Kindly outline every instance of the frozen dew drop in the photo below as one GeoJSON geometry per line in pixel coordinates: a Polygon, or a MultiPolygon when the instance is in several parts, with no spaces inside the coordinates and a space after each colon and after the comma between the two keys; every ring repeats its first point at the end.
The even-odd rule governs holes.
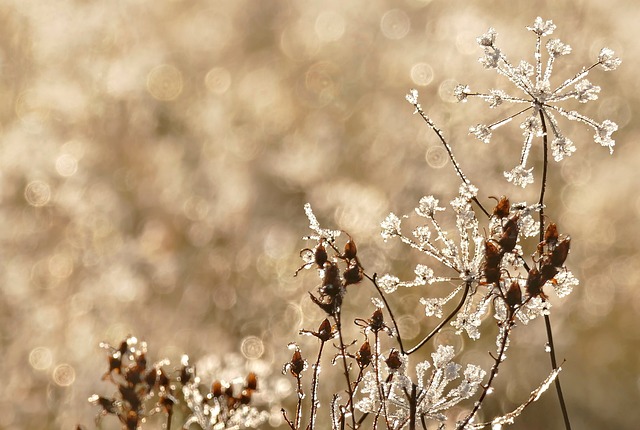
{"type": "Polygon", "coordinates": [[[549,343],[546,343],[545,346],[545,352],[550,353],[551,351],[551,347],[549,343]]]}
{"type": "Polygon", "coordinates": [[[494,392],[494,388],[492,387],[488,387],[486,391],[487,395],[489,395],[493,393],[494,392]]]}

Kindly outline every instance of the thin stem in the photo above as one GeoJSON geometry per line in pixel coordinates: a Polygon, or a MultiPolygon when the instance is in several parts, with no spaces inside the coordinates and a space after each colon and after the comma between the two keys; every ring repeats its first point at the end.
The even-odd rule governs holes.
{"type": "Polygon", "coordinates": [[[317,403],[318,376],[320,363],[322,353],[325,342],[321,341],[317,358],[316,362],[314,366],[314,371],[312,380],[311,393],[311,404],[310,417],[309,430],[313,430],[315,426],[317,403]]]}
{"type": "MultiPolygon", "coordinates": [[[[434,122],[423,111],[419,103],[413,103],[414,106],[417,112],[434,132],[442,143],[449,156],[458,177],[467,185],[471,185],[471,183],[462,171],[457,161],[453,155],[452,149],[451,147],[444,137],[441,130],[436,127],[434,122]]],[[[475,196],[471,198],[485,214],[489,217],[489,213],[477,199],[475,196]]]]}
{"type": "Polygon", "coordinates": [[[454,310],[442,321],[421,341],[415,346],[406,352],[406,355],[410,355],[415,352],[419,349],[425,344],[447,324],[459,311],[462,307],[465,302],[470,289],[470,282],[466,282],[465,289],[462,297],[460,301],[454,310]]]}
{"type": "Polygon", "coordinates": [[[479,399],[475,403],[473,409],[456,428],[459,430],[463,429],[477,413],[487,395],[498,372],[499,366],[503,360],[510,332],[514,324],[512,318],[505,322],[506,326],[500,345],[500,350],[497,357],[496,357],[491,369],[489,379],[484,387],[479,399]]]}
{"type": "MultiPolygon", "coordinates": [[[[347,384],[347,389],[349,396],[349,409],[351,416],[352,423],[352,427],[354,430],[357,428],[356,423],[354,405],[353,399],[354,395],[350,380],[349,369],[346,357],[347,356],[341,326],[341,313],[340,309],[335,313],[334,317],[339,338],[340,346],[340,353],[342,357],[344,372],[347,384]]],[[[343,416],[343,423],[345,421],[343,416]]]]}
{"type": "MultiPolygon", "coordinates": [[[[544,241],[544,200],[546,187],[548,167],[548,138],[545,117],[541,108],[539,111],[543,133],[543,172],[539,204],[540,227],[539,234],[540,242],[544,241]]],[[[549,315],[544,315],[547,336],[552,370],[557,370],[557,364],[555,352],[555,347],[553,342],[552,329],[549,315]]],[[[556,377],[554,381],[561,409],[566,430],[571,430],[570,422],[567,409],[561,387],[560,378],[556,377]]]]}
{"type": "Polygon", "coordinates": [[[398,325],[392,311],[386,298],[383,292],[380,288],[377,283],[377,273],[374,273],[373,278],[364,272],[363,274],[366,278],[370,280],[378,292],[390,316],[396,335],[396,339],[398,343],[400,350],[403,354],[406,354],[403,345],[398,325]]]}

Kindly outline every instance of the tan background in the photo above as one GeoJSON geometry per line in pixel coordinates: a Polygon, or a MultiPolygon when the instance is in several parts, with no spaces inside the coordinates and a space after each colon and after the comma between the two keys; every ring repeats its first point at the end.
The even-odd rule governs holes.
{"type": "MultiPolygon", "coordinates": [[[[572,158],[552,166],[548,213],[573,240],[568,264],[582,283],[572,296],[554,303],[553,316],[559,359],[567,359],[561,376],[575,429],[631,429],[637,427],[640,383],[640,304],[638,239],[638,130],[633,119],[638,103],[638,4],[634,1],[331,1],[55,1],[0,1],[0,389],[0,428],[69,429],[79,422],[91,428],[96,410],[85,401],[91,393],[110,394],[111,388],[99,380],[107,364],[99,341],[116,343],[129,333],[149,341],[151,358],[169,357],[176,364],[184,351],[220,378],[244,375],[247,367],[258,368],[274,401],[288,390],[279,370],[299,327],[316,328],[321,315],[309,306],[306,294],[317,282],[310,273],[293,280],[307,223],[301,206],[311,201],[322,223],[348,230],[357,240],[366,269],[383,273],[395,265],[401,273],[420,259],[380,240],[379,223],[389,211],[409,213],[423,194],[437,194],[444,203],[454,196],[458,184],[440,147],[403,98],[409,88],[419,88],[423,105],[450,137],[464,170],[480,187],[480,197],[505,194],[525,198],[499,177],[517,162],[521,135],[515,124],[498,133],[490,145],[483,145],[467,135],[468,126],[497,118],[481,103],[454,104],[450,93],[456,81],[468,83],[475,89],[512,88],[478,64],[475,38],[490,26],[497,28],[499,44],[514,61],[533,58],[533,37],[525,29],[538,15],[557,23],[556,35],[575,49],[557,63],[556,76],[563,79],[594,59],[602,45],[610,47],[624,59],[616,72],[594,71],[591,81],[603,88],[600,100],[579,108],[599,120],[609,118],[620,124],[614,156],[593,142],[591,130],[563,122],[563,129],[579,148],[572,158]]],[[[491,411],[508,411],[548,374],[542,321],[523,329],[510,351],[511,364],[501,374],[491,411]]],[[[514,429],[561,428],[554,392],[528,410],[514,429]]],[[[409,292],[399,305],[417,338],[422,311],[418,292],[409,292]]],[[[354,315],[367,316],[370,286],[363,286],[348,303],[354,315]]],[[[484,360],[493,342],[483,344],[460,343],[465,361],[484,360]]],[[[114,420],[105,420],[105,428],[116,428],[114,420]]],[[[541,159],[535,148],[531,160],[541,159]]]]}

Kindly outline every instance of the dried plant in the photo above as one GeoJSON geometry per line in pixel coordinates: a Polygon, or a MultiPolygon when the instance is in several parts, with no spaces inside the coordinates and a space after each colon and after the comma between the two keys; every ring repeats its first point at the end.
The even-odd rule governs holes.
{"type": "Polygon", "coordinates": [[[603,48],[594,64],[582,70],[552,90],[550,80],[555,58],[569,53],[572,48],[555,38],[546,43],[548,58],[543,71],[542,40],[556,29],[552,22],[537,18],[529,29],[536,35],[535,66],[524,62],[514,67],[496,45],[496,33],[493,28],[476,40],[485,52],[479,62],[508,78],[525,96],[513,96],[495,88],[488,93],[475,93],[466,85],[458,85],[454,91],[459,102],[478,96],[494,108],[504,103],[519,103],[526,107],[491,125],[476,125],[469,130],[485,143],[489,143],[494,130],[522,114],[526,116],[522,124],[524,143],[519,165],[504,174],[509,182],[522,187],[533,182],[533,169],[526,164],[536,137],[540,139],[543,154],[539,201],[511,203],[505,192],[491,209],[481,202],[479,191],[456,160],[451,145],[422,108],[415,89],[405,97],[442,143],[461,182],[457,195],[450,203],[455,229],[447,229],[446,209],[434,195],[420,198],[414,217],[391,214],[381,223],[383,240],[398,240],[426,257],[415,269],[415,279],[401,280],[399,276],[366,271],[358,256],[356,244],[350,234],[344,241],[342,231],[322,228],[308,203],[304,208],[313,234],[303,238],[314,245],[300,251],[305,264],[297,270],[316,269],[321,283],[309,298],[326,314],[317,331],[301,330],[301,334],[313,336],[319,340],[319,351],[311,367],[312,376],[307,391],[302,379],[309,368],[300,346],[292,343],[293,356],[283,369],[297,380],[297,405],[294,417],[282,410],[290,429],[315,429],[329,421],[332,429],[383,428],[395,429],[444,428],[468,429],[495,428],[510,424],[554,383],[567,430],[571,427],[558,376],[562,368],[557,363],[550,322],[551,305],[548,294],[566,297],[579,283],[566,265],[572,239],[545,214],[550,150],[556,162],[574,153],[575,145],[561,133],[555,114],[583,123],[595,130],[594,140],[613,151],[614,142],[611,136],[618,126],[609,120],[599,122],[557,104],[571,98],[583,103],[596,99],[600,89],[584,78],[597,65],[609,72],[621,64],[610,49],[603,48]],[[505,360],[511,339],[524,330],[523,326],[542,317],[545,322],[552,370],[525,400],[511,412],[492,418],[484,417],[480,410],[488,394],[494,391],[494,379],[505,360]],[[435,319],[432,330],[414,345],[406,345],[391,296],[400,287],[420,289],[426,318],[435,319]],[[455,362],[456,351],[452,345],[437,344],[435,335],[450,323],[457,334],[478,342],[494,327],[497,332],[491,366],[486,369],[474,364],[461,365],[455,362]],[[371,284],[376,294],[372,316],[354,319],[361,341],[349,336],[346,313],[357,308],[348,301],[351,286],[365,281],[371,284]],[[342,390],[332,395],[324,412],[319,396],[321,361],[327,350],[344,383],[342,390]],[[430,360],[419,360],[414,357],[424,356],[424,350],[432,351],[430,360]],[[305,410],[306,392],[311,398],[305,410]]]}
{"type": "MultiPolygon", "coordinates": [[[[291,430],[324,428],[343,429],[381,428],[394,429],[497,429],[512,423],[554,383],[566,430],[572,428],[559,379],[561,368],[557,361],[550,320],[550,293],[565,298],[579,283],[567,266],[572,238],[549,217],[545,193],[548,185],[549,156],[558,162],[573,154],[575,146],[560,130],[555,114],[594,128],[594,141],[613,150],[616,124],[608,120],[600,122],[558,104],[571,98],[583,103],[597,99],[600,89],[585,78],[597,65],[609,72],[621,63],[611,50],[603,48],[594,64],[585,68],[553,89],[550,82],[556,58],[570,53],[572,48],[555,38],[546,42],[548,58],[543,68],[541,41],[555,30],[554,23],[537,18],[529,29],[536,37],[534,66],[524,62],[512,65],[496,44],[496,32],[493,28],[476,40],[485,53],[479,62],[503,75],[525,95],[515,96],[494,88],[487,93],[472,92],[468,85],[457,85],[455,95],[462,103],[475,96],[487,101],[492,109],[506,103],[522,104],[524,108],[492,124],[471,126],[470,133],[489,144],[494,130],[522,114],[524,141],[519,165],[503,174],[510,183],[523,187],[534,182],[533,169],[526,166],[533,145],[539,137],[543,156],[538,201],[512,203],[506,190],[491,206],[454,157],[452,146],[419,103],[416,89],[405,97],[444,146],[460,183],[457,194],[449,203],[450,210],[433,194],[420,199],[413,215],[389,214],[381,223],[383,241],[398,241],[425,258],[415,266],[413,280],[366,270],[353,236],[341,230],[322,227],[309,203],[304,208],[312,233],[304,238],[309,245],[299,253],[304,262],[295,273],[316,271],[320,282],[308,298],[325,316],[315,329],[302,329],[299,334],[318,339],[318,353],[310,359],[298,343],[290,343],[291,357],[282,370],[295,381],[296,407],[291,413],[282,408],[282,417],[291,430]],[[523,333],[527,324],[544,319],[551,369],[525,399],[510,412],[494,417],[483,416],[482,405],[495,387],[495,379],[505,360],[512,338],[523,333]],[[419,289],[428,329],[422,339],[410,345],[402,332],[394,293],[401,288],[419,289]],[[460,364],[455,346],[437,342],[437,333],[450,324],[458,335],[475,342],[481,352],[486,346],[481,340],[491,337],[491,365],[460,364]],[[371,284],[373,308],[367,316],[351,314],[361,307],[349,302],[350,291],[356,284],[371,284]],[[333,369],[342,387],[328,396],[322,387],[333,369]],[[330,361],[329,370],[322,371],[324,361],[330,361]]],[[[228,382],[214,380],[206,389],[186,355],[177,369],[169,369],[169,360],[148,363],[146,344],[130,336],[116,347],[100,344],[107,352],[108,369],[102,379],[116,387],[113,395],[92,395],[88,400],[100,409],[95,424],[112,415],[124,429],[140,429],[152,415],[164,414],[163,427],[170,430],[179,409],[182,428],[223,429],[254,428],[264,424],[271,415],[252,404],[259,385],[256,373],[228,382]]]]}

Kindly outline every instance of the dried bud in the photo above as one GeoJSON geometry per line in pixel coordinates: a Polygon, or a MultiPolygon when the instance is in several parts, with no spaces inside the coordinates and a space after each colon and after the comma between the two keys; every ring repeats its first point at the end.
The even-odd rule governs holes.
{"type": "Polygon", "coordinates": [[[518,222],[519,216],[515,215],[509,219],[504,226],[502,235],[498,242],[504,252],[510,252],[514,249],[517,242],[518,232],[518,222]]]}
{"type": "Polygon", "coordinates": [[[357,253],[357,249],[356,245],[354,241],[350,239],[345,245],[344,247],[344,251],[342,257],[345,259],[350,260],[356,258],[357,253]]]}
{"type": "Polygon", "coordinates": [[[250,372],[247,377],[246,385],[246,389],[249,390],[253,390],[253,391],[257,390],[257,376],[254,372],[250,372]]]}
{"type": "Polygon", "coordinates": [[[545,244],[550,245],[548,246],[553,246],[555,245],[557,241],[559,236],[557,226],[555,223],[550,223],[547,227],[546,232],[545,230],[544,240],[545,244]]]}
{"type": "Polygon", "coordinates": [[[499,200],[493,196],[492,198],[496,199],[498,203],[493,210],[492,215],[497,217],[501,219],[507,217],[510,212],[510,201],[506,196],[502,196],[499,200]]]}
{"type": "Polygon", "coordinates": [[[542,276],[538,269],[534,267],[529,272],[527,280],[526,285],[527,292],[530,297],[537,297],[539,296],[545,299],[547,298],[542,289],[543,285],[544,285],[543,281],[542,276]]]}
{"type": "Polygon", "coordinates": [[[306,364],[304,360],[301,355],[300,350],[296,349],[289,364],[289,370],[293,376],[297,378],[301,378],[301,373],[306,369],[306,364]]]}
{"type": "Polygon", "coordinates": [[[561,267],[565,262],[569,252],[570,246],[570,237],[560,240],[556,246],[553,250],[551,254],[551,263],[557,267],[561,267]]]}
{"type": "Polygon", "coordinates": [[[522,294],[520,286],[518,282],[514,280],[511,284],[505,298],[506,302],[510,309],[512,313],[517,307],[521,305],[522,301],[522,294]]]}
{"type": "Polygon", "coordinates": [[[372,356],[370,344],[367,339],[362,345],[359,350],[356,354],[356,360],[360,368],[363,369],[368,366],[371,362],[372,356]]]}
{"type": "Polygon", "coordinates": [[[371,330],[375,333],[376,333],[384,329],[385,325],[384,324],[384,318],[382,310],[383,309],[377,308],[372,315],[371,319],[369,321],[369,326],[371,330]]]}
{"type": "Polygon", "coordinates": [[[222,396],[223,392],[223,387],[221,381],[217,380],[214,380],[211,386],[211,393],[215,398],[222,396]]]}
{"type": "Polygon", "coordinates": [[[341,284],[339,276],[339,269],[337,263],[333,262],[326,262],[323,266],[324,273],[323,274],[322,285],[327,286],[332,285],[336,287],[341,284]]]}
{"type": "Polygon", "coordinates": [[[319,338],[322,342],[325,342],[331,339],[335,334],[331,325],[331,324],[328,319],[324,319],[324,320],[319,327],[319,328],[317,333],[311,333],[314,335],[319,338]]]}
{"type": "Polygon", "coordinates": [[[498,246],[491,241],[485,239],[485,267],[498,267],[502,258],[502,254],[498,246]]]}
{"type": "Polygon", "coordinates": [[[390,370],[394,371],[399,369],[402,365],[402,361],[400,357],[400,353],[398,350],[392,349],[388,357],[385,362],[389,368],[390,370]]]}
{"type": "Polygon", "coordinates": [[[362,274],[361,269],[358,265],[354,265],[347,268],[343,273],[343,277],[345,282],[345,286],[359,283],[363,278],[362,274]]]}
{"type": "Polygon", "coordinates": [[[316,264],[319,268],[323,268],[324,264],[328,261],[328,257],[327,252],[325,248],[322,244],[323,243],[319,243],[315,249],[314,255],[314,259],[316,264]]]}

